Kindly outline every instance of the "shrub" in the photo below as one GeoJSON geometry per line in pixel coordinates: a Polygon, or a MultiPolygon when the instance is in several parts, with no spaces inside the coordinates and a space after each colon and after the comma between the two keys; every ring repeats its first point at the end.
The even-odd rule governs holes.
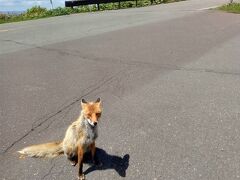
{"type": "Polygon", "coordinates": [[[22,15],[27,18],[32,18],[41,17],[45,17],[47,13],[48,10],[45,8],[43,8],[39,6],[35,6],[27,10],[27,12],[23,14],[22,15]]]}
{"type": "Polygon", "coordinates": [[[0,14],[0,19],[2,20],[6,20],[8,18],[6,14],[0,14]]]}

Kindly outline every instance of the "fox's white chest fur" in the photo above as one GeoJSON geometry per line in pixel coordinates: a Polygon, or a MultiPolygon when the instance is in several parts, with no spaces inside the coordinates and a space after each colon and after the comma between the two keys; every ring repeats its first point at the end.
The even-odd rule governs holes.
{"type": "Polygon", "coordinates": [[[86,132],[86,136],[84,142],[82,143],[87,145],[87,146],[91,144],[95,141],[98,136],[98,132],[97,125],[93,127],[94,126],[92,126],[86,121],[85,120],[86,132]]]}

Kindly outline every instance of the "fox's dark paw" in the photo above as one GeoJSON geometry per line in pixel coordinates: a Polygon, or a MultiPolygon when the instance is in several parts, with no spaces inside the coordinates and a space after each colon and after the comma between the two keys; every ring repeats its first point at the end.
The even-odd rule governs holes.
{"type": "Polygon", "coordinates": [[[86,180],[85,175],[83,174],[79,176],[78,175],[78,180],[86,180]]]}

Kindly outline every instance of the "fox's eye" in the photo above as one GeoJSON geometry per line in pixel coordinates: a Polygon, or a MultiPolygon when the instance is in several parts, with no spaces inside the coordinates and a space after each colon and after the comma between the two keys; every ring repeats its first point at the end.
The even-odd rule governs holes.
{"type": "Polygon", "coordinates": [[[101,116],[101,113],[96,113],[96,116],[99,117],[101,116]]]}

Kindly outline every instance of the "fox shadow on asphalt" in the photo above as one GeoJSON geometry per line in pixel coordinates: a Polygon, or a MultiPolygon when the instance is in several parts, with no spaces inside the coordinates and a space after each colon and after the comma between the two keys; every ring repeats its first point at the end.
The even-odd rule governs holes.
{"type": "MultiPolygon", "coordinates": [[[[92,172],[96,170],[102,170],[113,169],[120,175],[118,176],[125,177],[126,175],[126,171],[129,165],[129,158],[130,158],[129,154],[127,154],[122,157],[117,156],[108,154],[107,152],[102,149],[98,148],[96,148],[96,154],[98,158],[98,160],[103,164],[99,167],[94,165],[89,167],[84,173],[85,175],[92,172]]],[[[90,164],[91,162],[91,157],[90,153],[86,153],[86,154],[84,157],[84,163],[90,164]]]]}

